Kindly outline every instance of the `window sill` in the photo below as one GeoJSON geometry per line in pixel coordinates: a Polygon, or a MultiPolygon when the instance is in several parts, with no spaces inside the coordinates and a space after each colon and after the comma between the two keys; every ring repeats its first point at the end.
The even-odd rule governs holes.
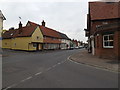
{"type": "Polygon", "coordinates": [[[108,47],[110,46],[106,47],[108,46],[102,48],[108,48],[113,49],[115,47],[108,47]]]}

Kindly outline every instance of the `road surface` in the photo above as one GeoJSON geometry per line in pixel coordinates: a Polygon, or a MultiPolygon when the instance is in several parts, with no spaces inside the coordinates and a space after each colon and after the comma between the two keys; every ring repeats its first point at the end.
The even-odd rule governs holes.
{"type": "Polygon", "coordinates": [[[84,65],[76,63],[68,59],[69,56],[76,53],[81,51],[80,49],[78,50],[66,50],[50,51],[36,52],[32,52],[16,51],[4,50],[4,56],[2,61],[3,73],[3,88],[46,88],[118,88],[118,74],[116,73],[100,69],[97,69],[97,68],[84,65]]]}

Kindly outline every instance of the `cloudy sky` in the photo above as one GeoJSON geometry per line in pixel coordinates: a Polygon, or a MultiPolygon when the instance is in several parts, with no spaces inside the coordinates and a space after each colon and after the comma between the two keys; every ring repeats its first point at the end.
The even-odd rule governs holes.
{"type": "Polygon", "coordinates": [[[29,20],[37,23],[41,25],[41,21],[43,20],[46,22],[46,26],[48,27],[64,33],[68,35],[71,39],[75,39],[86,42],[87,38],[85,38],[85,35],[84,28],[86,28],[86,16],[88,9],[88,2],[91,1],[99,1],[97,0],[18,0],[0,0],[0,11],[1,9],[3,13],[6,18],[6,21],[4,21],[4,29],[8,29],[11,27],[13,27],[18,28],[19,18],[20,16],[22,19],[23,26],[26,25],[27,21],[29,20]]]}

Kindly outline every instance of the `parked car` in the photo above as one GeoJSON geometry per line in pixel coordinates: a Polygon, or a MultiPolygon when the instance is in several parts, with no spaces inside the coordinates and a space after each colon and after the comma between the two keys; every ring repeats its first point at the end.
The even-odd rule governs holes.
{"type": "Polygon", "coordinates": [[[84,48],[83,46],[79,46],[79,49],[84,48]]]}
{"type": "Polygon", "coordinates": [[[75,49],[79,49],[78,45],[76,48],[75,46],[75,49]]]}
{"type": "Polygon", "coordinates": [[[73,50],[74,48],[75,47],[70,47],[69,50],[73,50]]]}

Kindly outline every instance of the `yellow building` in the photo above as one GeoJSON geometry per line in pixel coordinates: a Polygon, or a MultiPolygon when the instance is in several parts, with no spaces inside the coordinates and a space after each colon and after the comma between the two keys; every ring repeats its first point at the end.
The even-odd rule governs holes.
{"type": "Polygon", "coordinates": [[[17,50],[24,50],[31,51],[38,50],[42,50],[43,36],[41,31],[39,27],[40,26],[28,26],[22,27],[22,23],[20,21],[19,26],[19,28],[17,29],[10,29],[10,30],[5,32],[2,36],[3,40],[2,41],[2,48],[5,48],[17,50]]]}

